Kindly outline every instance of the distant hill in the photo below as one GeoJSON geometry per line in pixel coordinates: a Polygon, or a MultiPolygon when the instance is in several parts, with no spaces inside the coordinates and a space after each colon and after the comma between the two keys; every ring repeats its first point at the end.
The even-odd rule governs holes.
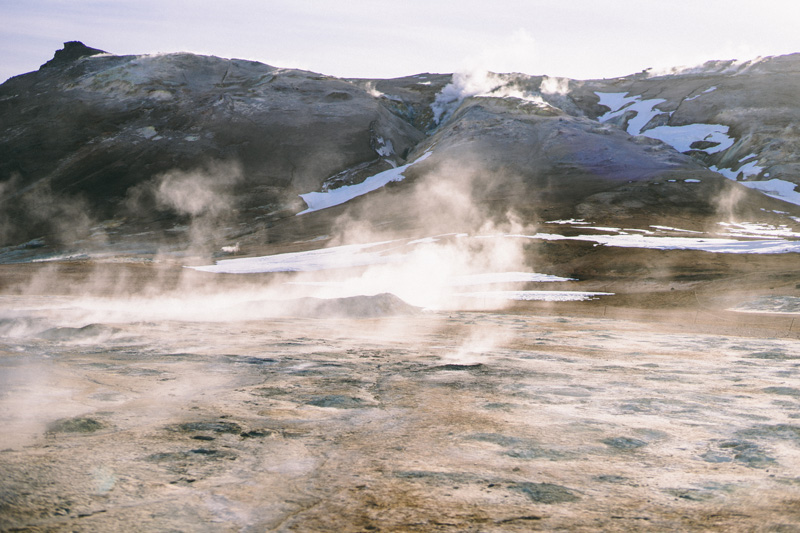
{"type": "Polygon", "coordinates": [[[610,223],[638,220],[689,220],[698,228],[725,217],[738,216],[793,224],[800,211],[792,191],[800,179],[800,54],[743,62],[717,61],[695,68],[601,80],[571,80],[519,74],[423,74],[388,80],[344,79],[247,61],[181,53],[149,56],[118,56],[71,41],[39,70],[12,78],[0,86],[0,246],[73,246],[79,242],[131,248],[156,239],[179,247],[190,242],[211,246],[240,239],[267,244],[315,238],[343,215],[378,226],[453,230],[512,213],[528,225],[564,217],[586,217],[610,223]],[[436,207],[441,191],[450,191],[448,208],[436,207]]]}

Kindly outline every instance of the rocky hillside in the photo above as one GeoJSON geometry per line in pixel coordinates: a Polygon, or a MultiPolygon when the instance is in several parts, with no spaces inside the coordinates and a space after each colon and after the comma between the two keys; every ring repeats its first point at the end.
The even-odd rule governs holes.
{"type": "Polygon", "coordinates": [[[252,62],[180,53],[151,56],[117,56],[71,41],[37,71],[15,77],[0,86],[0,245],[74,244],[90,237],[107,245],[144,232],[179,241],[198,240],[185,230],[189,221],[207,221],[201,240],[212,246],[238,238],[272,242],[315,236],[341,214],[369,219],[373,225],[412,226],[429,212],[441,210],[454,230],[466,218],[514,211],[527,224],[563,217],[590,217],[595,220],[621,221],[650,216],[692,219],[699,225],[728,215],[782,217],[800,214],[792,189],[800,180],[800,108],[795,95],[800,82],[800,54],[741,63],[726,61],[665,73],[644,72],[624,78],[582,81],[516,74],[423,74],[390,80],[343,79],[252,62]],[[431,205],[431,188],[461,193],[471,208],[457,213],[431,205]]]}

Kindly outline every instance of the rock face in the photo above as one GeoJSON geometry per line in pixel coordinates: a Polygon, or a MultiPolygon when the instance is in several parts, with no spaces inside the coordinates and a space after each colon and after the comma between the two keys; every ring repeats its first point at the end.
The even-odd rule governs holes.
{"type": "MultiPolygon", "coordinates": [[[[475,202],[517,210],[530,221],[560,216],[587,216],[623,219],[657,211],[682,216],[717,216],[721,197],[738,197],[734,212],[792,211],[795,207],[749,189],[759,189],[775,196],[800,182],[800,111],[794,90],[800,83],[800,54],[742,63],[714,61],[698,68],[655,75],[648,72],[617,79],[580,81],[518,74],[480,76],[423,74],[390,80],[343,79],[252,62],[180,53],[152,56],[115,56],[71,41],[38,71],[11,78],[0,89],[0,244],[9,245],[44,236],[45,243],[69,243],[101,232],[110,239],[147,230],[161,232],[196,217],[212,214],[216,224],[265,231],[278,224],[294,239],[320,230],[325,215],[291,217],[306,208],[297,194],[335,190],[431,154],[408,171],[406,183],[395,185],[389,204],[373,198],[338,207],[338,214],[360,203],[378,205],[379,224],[391,224],[390,211],[413,219],[416,197],[404,193],[425,180],[456,188],[466,186],[475,202]],[[704,185],[684,187],[687,179],[704,185]]],[[[261,240],[280,239],[274,231],[261,240]]]]}
{"type": "MultiPolygon", "coordinates": [[[[654,118],[645,123],[640,133],[647,136],[658,136],[669,132],[662,127],[682,128],[694,124],[714,124],[724,126],[732,142],[728,148],[717,150],[704,149],[701,141],[689,153],[706,164],[726,171],[734,177],[753,179],[780,179],[800,184],[799,133],[800,109],[797,105],[796,90],[800,81],[800,53],[745,62],[725,61],[710,62],[700,67],[658,75],[646,74],[611,80],[585,82],[580,90],[584,111],[592,118],[603,117],[588,104],[593,100],[588,92],[626,92],[628,97],[655,103],[654,118]]],[[[631,125],[629,121],[625,126],[631,131],[631,125]]]]}
{"type": "Polygon", "coordinates": [[[52,68],[66,65],[84,57],[107,53],[107,52],[89,47],[78,41],[64,42],[64,48],[55,52],[53,59],[41,66],[41,68],[52,68]]]}

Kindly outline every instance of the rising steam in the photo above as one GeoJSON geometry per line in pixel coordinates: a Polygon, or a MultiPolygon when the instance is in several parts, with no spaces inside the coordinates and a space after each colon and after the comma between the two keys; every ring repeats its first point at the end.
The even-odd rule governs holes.
{"type": "MultiPolygon", "coordinates": [[[[60,244],[71,243],[87,238],[92,232],[92,227],[96,224],[85,199],[81,196],[54,192],[49,182],[45,181],[24,189],[21,193],[12,196],[11,192],[18,188],[19,177],[15,175],[9,180],[0,184],[0,244],[23,238],[29,239],[33,237],[44,236],[47,242],[60,244]]],[[[99,234],[94,237],[103,237],[99,234]]]]}
{"type": "Polygon", "coordinates": [[[329,298],[363,294],[393,293],[411,304],[431,308],[455,307],[465,302],[453,300],[454,280],[477,274],[530,271],[522,241],[494,237],[536,230],[523,224],[515,212],[495,209],[480,199],[498,183],[514,183],[518,177],[484,169],[479,161],[467,159],[458,162],[446,161],[429,170],[404,193],[402,215],[413,222],[413,231],[419,239],[408,241],[406,229],[399,233],[392,225],[383,224],[391,208],[379,200],[359,204],[337,219],[328,245],[340,246],[358,243],[391,243],[383,245],[380,259],[373,257],[365,258],[372,264],[355,275],[345,272],[327,271],[304,275],[302,280],[317,290],[312,295],[329,298]]]}
{"type": "Polygon", "coordinates": [[[569,78],[563,78],[544,76],[541,83],[540,88],[541,93],[547,95],[553,95],[564,96],[569,93],[569,78]]]}
{"type": "Polygon", "coordinates": [[[431,107],[434,115],[434,120],[438,125],[449,118],[465,99],[472,97],[493,97],[502,98],[511,97],[542,104],[545,102],[539,94],[515,86],[516,77],[512,75],[497,74],[480,70],[455,73],[451,82],[443,88],[441,92],[437,95],[431,107]]]}
{"type": "Polygon", "coordinates": [[[188,238],[191,249],[203,248],[221,238],[224,233],[222,229],[223,225],[235,216],[235,188],[243,179],[243,173],[239,164],[226,162],[215,162],[193,170],[172,170],[158,176],[152,180],[129,191],[126,205],[131,212],[141,211],[144,205],[154,205],[156,210],[170,212],[185,218],[188,222],[188,238]]]}

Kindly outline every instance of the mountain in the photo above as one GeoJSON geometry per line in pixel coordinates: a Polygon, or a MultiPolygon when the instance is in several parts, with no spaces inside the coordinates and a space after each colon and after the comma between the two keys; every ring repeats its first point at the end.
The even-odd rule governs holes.
{"type": "Polygon", "coordinates": [[[694,68],[600,80],[572,80],[520,74],[423,74],[388,80],[344,79],[247,61],[181,53],[146,56],[118,56],[71,41],[37,71],[10,78],[0,89],[0,240],[8,259],[29,248],[105,246],[122,250],[138,249],[144,240],[181,248],[191,243],[211,250],[238,240],[260,245],[288,243],[329,233],[341,216],[397,231],[463,231],[512,214],[528,226],[562,218],[588,218],[610,224],[663,224],[678,220],[702,230],[730,217],[791,225],[800,212],[792,190],[800,180],[800,111],[795,88],[800,86],[800,54],[744,62],[716,61],[694,68]]]}
{"type": "Polygon", "coordinates": [[[0,85],[0,525],[0,531],[761,531],[798,531],[800,355],[800,206],[798,202],[798,56],[710,63],[694,68],[605,80],[571,80],[521,74],[422,74],[389,80],[345,79],[251,62],[193,55],[118,56],[71,41],[41,68],[0,85]]]}

